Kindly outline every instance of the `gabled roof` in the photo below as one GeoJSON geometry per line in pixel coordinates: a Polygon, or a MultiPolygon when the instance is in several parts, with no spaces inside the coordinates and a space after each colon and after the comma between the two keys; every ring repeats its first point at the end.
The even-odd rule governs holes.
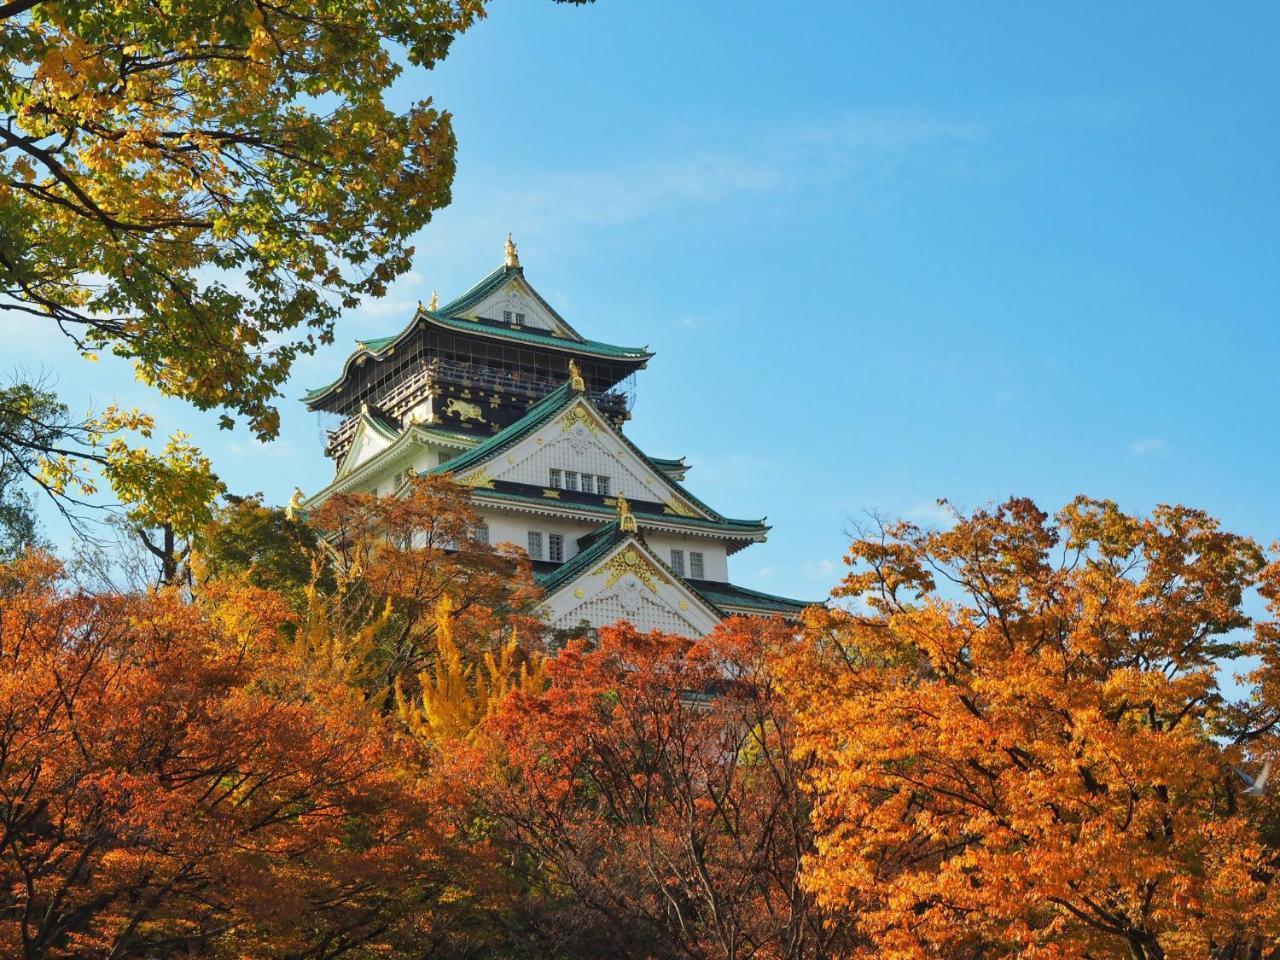
{"type": "Polygon", "coordinates": [[[682,456],[678,459],[668,458],[661,458],[649,456],[647,458],[653,467],[663,473],[668,475],[677,480],[683,480],[684,476],[691,467],[682,456]]]}
{"type": "Polygon", "coordinates": [[[689,579],[679,576],[659,557],[650,550],[641,535],[622,532],[616,519],[579,539],[579,552],[567,562],[537,578],[547,597],[569,586],[581,576],[587,574],[596,563],[601,562],[617,547],[627,540],[634,540],[648,559],[673,581],[681,583],[705,603],[715,616],[723,618],[738,610],[747,610],[760,614],[794,617],[811,604],[805,602],[772,595],[731,584],[689,579]]]}
{"type": "Polygon", "coordinates": [[[616,519],[578,540],[579,552],[552,572],[539,577],[537,581],[547,595],[554,593],[575,579],[595,562],[599,560],[621,541],[623,537],[616,519]]]}
{"type": "Polygon", "coordinates": [[[810,606],[821,605],[819,601],[807,602],[779,596],[728,583],[687,579],[687,583],[710,601],[726,611],[737,609],[749,609],[755,612],[780,614],[784,616],[795,616],[810,606]]]}
{"type": "MultiPolygon", "coordinates": [[[[580,400],[595,413],[597,421],[641,460],[650,464],[676,495],[703,513],[703,517],[686,517],[679,515],[662,515],[663,522],[693,521],[693,525],[708,522],[717,526],[727,525],[758,530],[767,528],[763,520],[730,520],[694,496],[669,474],[661,469],[637,447],[606,417],[596,407],[588,395],[572,390],[570,383],[565,383],[532,407],[522,418],[478,444],[467,452],[432,471],[438,473],[460,473],[490,460],[513,446],[580,400]]],[[[493,495],[494,491],[485,491],[486,496],[493,495]]]]}
{"type": "MultiPolygon", "coordinates": [[[[344,455],[338,465],[336,475],[342,477],[362,461],[355,461],[362,437],[368,432],[380,437],[390,445],[400,436],[400,428],[380,412],[365,405],[360,411],[355,429],[344,455]]],[[[364,459],[371,459],[388,448],[384,447],[364,459]]]]}
{"type": "Polygon", "coordinates": [[[348,357],[338,378],[325,386],[307,390],[302,399],[309,404],[319,400],[341,385],[348,375],[353,364],[363,357],[378,360],[423,324],[483,337],[544,347],[579,356],[608,360],[631,361],[641,365],[654,355],[646,348],[622,346],[586,339],[575,330],[523,279],[523,268],[504,266],[498,268],[461,296],[435,311],[419,306],[408,324],[396,334],[357,341],[356,348],[348,357]],[[458,316],[508,281],[513,275],[519,277],[525,290],[561,324],[568,336],[484,322],[458,316]]]}
{"type": "Polygon", "coordinates": [[[457,432],[422,424],[412,424],[397,435],[388,446],[342,473],[341,467],[332,481],[319,491],[307,498],[303,503],[309,508],[319,504],[331,494],[349,488],[371,473],[381,469],[383,465],[412,453],[415,444],[430,441],[442,446],[458,448],[464,450],[474,442],[474,438],[457,432]]]}
{"type": "MultiPolygon", "coordinates": [[[[770,528],[761,521],[727,518],[716,520],[645,511],[633,506],[633,513],[638,523],[647,528],[661,528],[679,532],[712,534],[742,541],[739,547],[729,547],[730,554],[750,542],[762,540],[770,528]]],[[[615,514],[617,510],[605,504],[571,503],[497,489],[477,488],[471,492],[474,500],[494,506],[500,507],[510,504],[517,508],[528,508],[535,512],[567,516],[585,513],[584,519],[598,518],[603,519],[615,514]]],[[[440,472],[449,472],[444,467],[440,472]]]]}
{"type": "Polygon", "coordinates": [[[583,343],[587,342],[524,278],[523,267],[503,264],[496,269],[463,294],[441,307],[436,313],[450,317],[458,317],[484,300],[493,293],[499,290],[513,278],[518,280],[521,287],[553,318],[569,339],[583,343]]]}

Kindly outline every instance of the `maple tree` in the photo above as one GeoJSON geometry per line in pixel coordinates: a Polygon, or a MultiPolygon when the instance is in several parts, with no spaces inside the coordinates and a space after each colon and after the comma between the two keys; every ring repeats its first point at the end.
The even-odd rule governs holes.
{"type": "Polygon", "coordinates": [[[173,590],[137,595],[88,595],[68,589],[54,560],[34,555],[0,568],[0,861],[0,953],[7,957],[151,957],[165,955],[337,958],[357,950],[405,950],[431,930],[432,910],[443,887],[435,802],[423,783],[403,775],[411,742],[390,737],[360,697],[322,671],[302,669],[293,647],[276,642],[288,606],[272,593],[234,586],[217,595],[219,610],[186,601],[173,590]]]}
{"type": "Polygon", "coordinates": [[[803,644],[786,652],[778,667],[798,714],[800,747],[818,758],[809,782],[814,795],[818,850],[806,863],[807,885],[828,909],[854,914],[869,956],[1216,958],[1264,958],[1280,950],[1280,819],[1274,791],[1245,788],[1277,750],[1280,573],[1253,541],[1224,531],[1202,511],[1162,506],[1146,519],[1124,513],[1112,502],[1079,498],[1051,518],[1026,499],[962,516],[941,532],[897,522],[852,544],[851,570],[837,592],[850,606],[810,613],[803,644]],[[1222,659],[1253,655],[1258,665],[1242,702],[1231,703],[1218,678],[1222,659]],[[1245,592],[1260,584],[1274,616],[1246,633],[1245,592]]]}
{"type": "Polygon", "coordinates": [[[484,816],[497,823],[511,861],[526,868],[527,897],[542,901],[551,921],[534,932],[548,955],[662,957],[791,958],[832,956],[844,939],[845,925],[818,910],[800,884],[800,861],[812,849],[807,806],[799,786],[808,764],[795,749],[789,711],[769,670],[769,654],[790,642],[791,631],[783,622],[741,618],[729,621],[703,640],[642,633],[626,625],[601,630],[597,647],[576,640],[545,663],[546,690],[514,690],[483,728],[494,751],[493,778],[481,799],[484,816]]]}

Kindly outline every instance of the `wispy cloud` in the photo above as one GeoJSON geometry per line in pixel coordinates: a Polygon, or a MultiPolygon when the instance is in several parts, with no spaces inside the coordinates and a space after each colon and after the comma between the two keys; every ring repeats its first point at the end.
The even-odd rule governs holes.
{"type": "Polygon", "coordinates": [[[821,582],[829,586],[838,579],[843,566],[826,558],[813,561],[807,561],[803,563],[801,568],[804,575],[809,580],[821,582]]]}
{"type": "Polygon", "coordinates": [[[1161,452],[1165,447],[1165,443],[1162,439],[1154,438],[1141,438],[1131,442],[1129,448],[1132,455],[1136,457],[1142,457],[1161,452]]]}
{"type": "Polygon", "coordinates": [[[459,200],[448,216],[449,230],[430,230],[419,245],[420,252],[444,256],[465,243],[494,243],[493,238],[514,229],[518,236],[563,236],[568,229],[620,226],[697,207],[705,209],[773,198],[790,198],[816,187],[839,188],[843,197],[874,194],[879,200],[891,182],[914,171],[950,164],[987,136],[987,128],[980,122],[904,113],[836,117],[763,129],[707,131],[716,144],[692,144],[678,154],[667,148],[611,165],[597,161],[579,168],[527,173],[516,187],[504,179],[508,171],[493,171],[488,177],[471,170],[454,187],[459,200]],[[459,208],[482,212],[464,222],[453,213],[459,208]]]}
{"type": "Polygon", "coordinates": [[[923,526],[947,529],[955,525],[956,519],[952,508],[944,503],[935,500],[918,503],[908,509],[904,513],[904,517],[912,522],[923,526]]]}

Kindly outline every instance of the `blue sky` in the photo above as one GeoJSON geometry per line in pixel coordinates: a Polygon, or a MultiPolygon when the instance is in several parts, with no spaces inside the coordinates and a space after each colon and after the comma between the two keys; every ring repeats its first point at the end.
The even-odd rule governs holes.
{"type": "Polygon", "coordinates": [[[2,365],[50,370],[73,407],[118,400],[159,411],[163,426],[194,432],[232,489],[284,502],[295,484],[314,491],[330,477],[314,419],[293,398],[334,376],[354,339],[397,331],[434,288],[447,300],[498,264],[506,231],[514,232],[528,278],[587,337],[651,347],[658,355],[640,375],[630,436],[654,456],[687,455],[690,489],[729,515],[770,518],[771,540],[735,556],[730,570],[738,583],[806,598],[821,597],[838,577],[848,528],[871,510],[931,523],[939,496],[970,507],[1022,493],[1053,509],[1082,491],[1142,512],[1163,501],[1194,504],[1268,543],[1280,535],[1276,412],[1280,407],[1280,123],[1280,62],[1274,52],[1280,9],[1274,5],[1060,5],[786,4],[605,0],[585,10],[534,0],[500,0],[435,73],[408,72],[395,95],[434,98],[454,114],[461,148],[453,203],[420,236],[413,275],[341,323],[338,343],[299,363],[284,404],[283,437],[266,448],[136,384],[124,365],[104,361],[96,371],[23,321],[0,320],[2,365]]]}

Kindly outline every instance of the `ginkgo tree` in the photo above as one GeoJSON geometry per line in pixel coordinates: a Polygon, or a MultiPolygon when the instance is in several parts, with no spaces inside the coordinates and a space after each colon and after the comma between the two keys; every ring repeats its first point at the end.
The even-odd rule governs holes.
{"type": "Polygon", "coordinates": [[[1145,518],[1124,513],[1114,503],[1080,498],[1051,518],[1025,499],[957,518],[951,529],[930,532],[902,522],[855,541],[848,559],[853,568],[837,592],[849,607],[811,612],[802,645],[788,650],[779,667],[800,722],[799,749],[817,760],[809,782],[815,801],[816,851],[806,864],[806,883],[826,907],[855,917],[869,956],[1215,958],[1265,958],[1280,950],[1280,804],[1272,791],[1246,789],[1280,747],[1276,735],[1279,572],[1254,541],[1225,531],[1205,512],[1162,506],[1145,518]],[[1220,681],[1224,662],[1246,654],[1259,664],[1242,703],[1230,703],[1220,681]],[[1250,633],[1244,600],[1260,586],[1273,614],[1250,633]]]}

